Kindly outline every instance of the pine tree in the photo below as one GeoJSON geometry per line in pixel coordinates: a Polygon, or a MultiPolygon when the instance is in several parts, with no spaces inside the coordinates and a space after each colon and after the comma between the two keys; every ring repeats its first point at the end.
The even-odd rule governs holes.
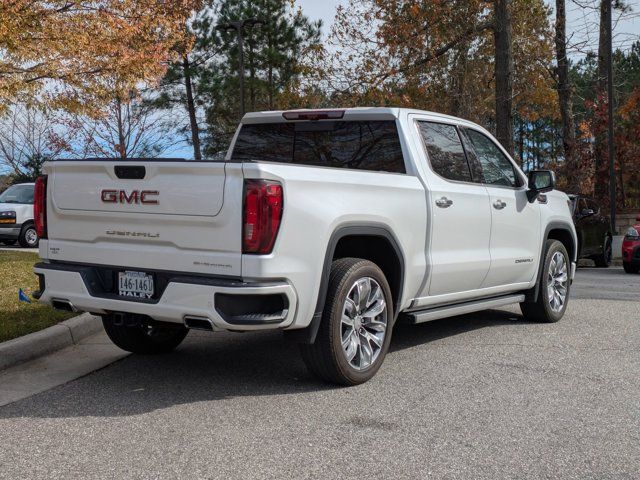
{"type": "Polygon", "coordinates": [[[187,115],[183,124],[183,130],[194,149],[194,157],[219,155],[227,146],[241,116],[239,70],[239,51],[236,31],[223,28],[228,23],[253,18],[259,20],[260,24],[246,27],[243,32],[244,38],[245,95],[247,110],[254,111],[275,109],[282,106],[281,94],[300,78],[301,72],[300,63],[305,51],[320,40],[320,22],[311,22],[288,0],[225,0],[219,3],[211,1],[195,18],[188,27],[193,37],[193,49],[178,62],[171,66],[163,82],[156,104],[165,109],[178,104],[187,115]]]}

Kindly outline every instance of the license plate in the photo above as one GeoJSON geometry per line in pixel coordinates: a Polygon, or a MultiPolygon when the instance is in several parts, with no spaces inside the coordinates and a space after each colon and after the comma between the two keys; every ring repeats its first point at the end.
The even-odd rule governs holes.
{"type": "Polygon", "coordinates": [[[154,285],[152,275],[143,272],[129,271],[122,272],[119,272],[118,284],[119,288],[119,295],[140,298],[152,298],[154,291],[154,285]]]}

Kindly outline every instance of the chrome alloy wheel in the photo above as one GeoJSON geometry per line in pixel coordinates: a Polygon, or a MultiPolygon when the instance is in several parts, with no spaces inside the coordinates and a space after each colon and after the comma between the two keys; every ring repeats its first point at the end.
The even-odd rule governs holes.
{"type": "Polygon", "coordinates": [[[364,277],[357,280],[350,289],[343,306],[341,321],[341,329],[342,347],[345,357],[351,366],[357,370],[364,370],[375,362],[383,348],[388,323],[387,308],[382,288],[377,281],[370,277],[364,277]]]}
{"type": "Polygon", "coordinates": [[[554,312],[560,312],[563,308],[566,301],[568,280],[568,269],[567,262],[564,255],[558,251],[553,254],[549,267],[547,279],[547,289],[549,305],[554,312]]]}

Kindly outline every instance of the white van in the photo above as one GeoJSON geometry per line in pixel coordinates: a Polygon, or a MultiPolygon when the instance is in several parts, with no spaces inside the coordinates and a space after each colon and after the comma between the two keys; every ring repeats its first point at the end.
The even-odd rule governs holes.
{"type": "Polygon", "coordinates": [[[33,207],[34,197],[34,183],[25,183],[11,186],[0,195],[0,243],[7,245],[12,245],[18,242],[22,247],[29,248],[34,248],[38,246],[39,241],[34,223],[34,211],[33,207]]]}

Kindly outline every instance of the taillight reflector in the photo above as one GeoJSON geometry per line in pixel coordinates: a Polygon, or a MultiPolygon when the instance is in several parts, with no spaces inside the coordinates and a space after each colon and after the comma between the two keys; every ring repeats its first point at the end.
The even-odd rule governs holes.
{"type": "Polygon", "coordinates": [[[34,220],[37,234],[40,239],[47,239],[46,207],[46,198],[47,176],[41,176],[36,179],[34,191],[34,220]]]}
{"type": "Polygon", "coordinates": [[[283,192],[282,185],[276,181],[258,180],[245,180],[244,189],[243,232],[243,253],[267,254],[272,251],[280,224],[283,208],[283,192]]]}

